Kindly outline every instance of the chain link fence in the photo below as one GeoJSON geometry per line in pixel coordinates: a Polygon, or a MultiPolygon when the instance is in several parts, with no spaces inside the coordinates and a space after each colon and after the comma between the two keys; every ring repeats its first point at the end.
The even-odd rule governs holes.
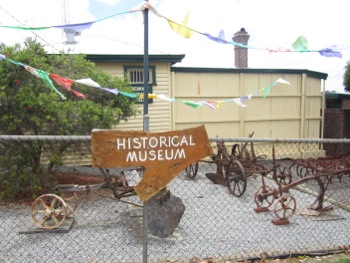
{"type": "MultiPolygon", "coordinates": [[[[7,155],[7,147],[14,144],[23,149],[39,143],[45,144],[42,163],[47,165],[53,152],[63,143],[69,143],[69,150],[62,161],[62,165],[55,169],[54,182],[64,175],[65,181],[58,192],[54,191],[35,201],[9,202],[1,199],[0,262],[189,262],[224,262],[270,258],[278,258],[302,255],[317,255],[350,250],[350,169],[349,140],[313,139],[303,139],[210,138],[214,155],[199,161],[182,172],[167,186],[165,191],[143,204],[132,191],[132,187],[143,174],[139,167],[118,168],[106,170],[90,167],[90,136],[0,136],[0,148],[3,158],[14,158],[7,155]],[[165,205],[169,200],[173,200],[172,206],[165,205]],[[324,194],[320,207],[320,196],[324,194]]],[[[0,173],[3,189],[6,169],[2,168],[0,173]]]]}

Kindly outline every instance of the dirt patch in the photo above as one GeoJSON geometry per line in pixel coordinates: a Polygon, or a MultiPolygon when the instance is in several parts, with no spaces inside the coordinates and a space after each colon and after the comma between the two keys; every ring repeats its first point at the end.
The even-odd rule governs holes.
{"type": "Polygon", "coordinates": [[[316,256],[302,255],[298,257],[294,257],[265,259],[256,259],[237,261],[232,261],[228,260],[224,261],[216,261],[211,258],[202,258],[194,257],[188,262],[193,263],[350,263],[350,251],[345,251],[339,253],[324,255],[316,256]]]}
{"type": "Polygon", "coordinates": [[[320,256],[311,256],[305,255],[297,257],[293,257],[282,259],[273,259],[259,260],[253,262],[270,263],[277,263],[275,262],[282,263],[333,263],[350,263],[350,256],[349,252],[345,251],[345,252],[320,256]]]}

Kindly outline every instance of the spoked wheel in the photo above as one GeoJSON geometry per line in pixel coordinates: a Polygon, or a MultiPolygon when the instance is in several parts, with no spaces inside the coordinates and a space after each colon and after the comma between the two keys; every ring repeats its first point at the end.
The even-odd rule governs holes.
{"type": "Polygon", "coordinates": [[[60,197],[56,195],[52,194],[46,194],[41,196],[40,196],[33,202],[32,207],[32,217],[36,225],[41,228],[47,229],[51,229],[59,227],[64,221],[67,215],[67,206],[64,200],[60,197]]]}
{"type": "Polygon", "coordinates": [[[277,218],[285,220],[288,219],[295,213],[296,209],[296,202],[295,198],[291,195],[283,195],[277,199],[274,206],[274,214],[275,214],[277,218]]]}
{"type": "Polygon", "coordinates": [[[289,167],[283,163],[282,163],[278,165],[274,173],[273,178],[276,182],[285,185],[290,184],[292,181],[292,176],[291,171],[289,167]]]}
{"type": "Polygon", "coordinates": [[[185,170],[187,176],[191,178],[193,178],[197,175],[198,171],[199,164],[197,163],[199,162],[195,162],[195,163],[190,164],[185,170]]]}
{"type": "Polygon", "coordinates": [[[254,200],[258,208],[266,208],[270,207],[273,203],[275,197],[272,193],[272,195],[269,194],[273,191],[273,189],[267,186],[262,186],[255,192],[254,196],[254,200]]]}
{"type": "Polygon", "coordinates": [[[242,196],[246,190],[247,184],[247,178],[246,174],[245,169],[241,163],[237,160],[232,160],[226,167],[226,177],[229,190],[231,194],[238,197],[242,196]]]}
{"type": "Polygon", "coordinates": [[[74,192],[65,192],[60,195],[60,197],[63,199],[67,206],[67,215],[68,217],[73,215],[73,214],[76,210],[78,203],[78,197],[76,193],[74,192]]]}
{"type": "Polygon", "coordinates": [[[312,170],[309,168],[302,165],[297,165],[296,168],[296,172],[299,178],[303,178],[307,176],[312,175],[312,170]]]}

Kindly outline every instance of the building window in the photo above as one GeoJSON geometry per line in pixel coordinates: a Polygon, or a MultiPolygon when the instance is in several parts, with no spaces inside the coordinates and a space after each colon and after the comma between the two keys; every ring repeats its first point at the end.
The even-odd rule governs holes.
{"type": "MultiPolygon", "coordinates": [[[[144,76],[143,67],[139,67],[135,66],[136,67],[130,67],[130,66],[124,68],[125,74],[127,78],[127,79],[131,85],[139,85],[144,83],[144,76]]],[[[151,85],[156,85],[155,76],[155,68],[154,66],[150,66],[148,72],[148,84],[151,85]]]]}
{"type": "MultiPolygon", "coordinates": [[[[124,72],[126,77],[128,81],[131,85],[133,90],[133,92],[143,94],[144,92],[144,76],[143,67],[141,66],[126,66],[128,67],[124,67],[124,72]]],[[[154,66],[150,66],[148,72],[148,89],[149,93],[153,93],[153,86],[156,85],[156,79],[155,68],[154,66]]],[[[136,103],[143,103],[143,99],[139,99],[136,103]]],[[[153,99],[148,99],[148,103],[153,103],[153,99]]]]}

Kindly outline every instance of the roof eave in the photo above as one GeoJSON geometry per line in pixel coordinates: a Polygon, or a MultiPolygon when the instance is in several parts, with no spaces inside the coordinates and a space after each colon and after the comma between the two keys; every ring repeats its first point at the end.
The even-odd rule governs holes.
{"type": "MultiPolygon", "coordinates": [[[[91,61],[94,62],[107,62],[138,63],[143,62],[144,58],[144,54],[136,54],[138,55],[133,54],[113,55],[90,54],[86,54],[86,59],[91,61]]],[[[148,58],[149,62],[154,63],[158,62],[165,63],[169,63],[173,64],[181,62],[185,55],[181,54],[177,55],[148,55],[148,58]]]]}
{"type": "Polygon", "coordinates": [[[274,74],[305,74],[311,77],[313,77],[326,80],[329,74],[320,72],[312,71],[305,69],[269,69],[247,68],[214,68],[192,67],[173,67],[172,66],[171,71],[176,72],[192,72],[201,73],[199,72],[208,73],[210,72],[215,73],[248,73],[246,74],[253,73],[260,73],[267,74],[265,73],[274,74]]]}

